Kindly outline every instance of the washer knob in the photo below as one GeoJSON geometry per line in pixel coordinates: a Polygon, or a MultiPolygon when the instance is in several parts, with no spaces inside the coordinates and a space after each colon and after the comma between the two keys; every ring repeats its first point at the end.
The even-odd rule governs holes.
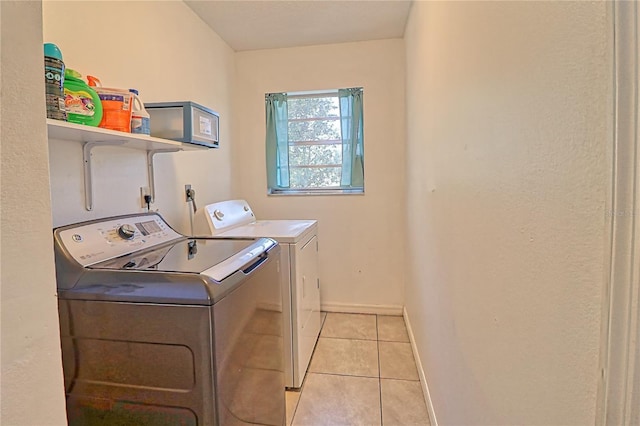
{"type": "Polygon", "coordinates": [[[214,212],[214,216],[216,219],[221,221],[224,217],[225,216],[223,212],[219,210],[215,210],[214,212]]]}
{"type": "Polygon", "coordinates": [[[122,238],[126,240],[130,240],[134,238],[135,234],[135,229],[132,225],[128,224],[124,224],[118,228],[118,235],[122,238]]]}

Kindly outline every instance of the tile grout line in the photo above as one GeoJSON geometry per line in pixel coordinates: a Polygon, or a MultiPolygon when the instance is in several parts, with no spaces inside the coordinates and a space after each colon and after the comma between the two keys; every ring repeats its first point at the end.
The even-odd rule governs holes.
{"type": "MultiPolygon", "coordinates": [[[[311,359],[309,360],[309,364],[305,373],[305,377],[299,392],[300,394],[297,399],[291,418],[291,423],[285,426],[292,426],[294,422],[295,416],[297,412],[308,375],[310,374],[309,367],[311,366],[311,362],[315,353],[316,348],[319,341],[322,330],[327,317],[327,312],[322,317],[322,310],[321,313],[322,319],[321,323],[320,332],[318,333],[318,337],[313,349],[311,359]]],[[[285,405],[285,411],[286,409],[286,403],[285,405]]],[[[285,416],[286,418],[286,411],[285,416]]]]}
{"type": "Polygon", "coordinates": [[[379,340],[378,319],[378,315],[376,315],[376,342],[378,358],[378,370],[379,392],[380,415],[380,425],[383,426],[383,416],[382,393],[381,373],[380,354],[379,340]]]}
{"type": "MultiPolygon", "coordinates": [[[[343,377],[351,377],[356,378],[371,379],[375,379],[380,377],[374,376],[366,376],[350,374],[342,373],[337,373],[329,372],[331,373],[323,372],[310,372],[311,374],[320,375],[332,376],[343,377]]],[[[409,380],[404,380],[407,381],[411,381],[409,380]]]]}
{"type": "MultiPolygon", "coordinates": [[[[303,386],[300,391],[300,395],[298,395],[295,406],[291,415],[291,422],[286,426],[292,426],[294,422],[295,415],[300,402],[300,400],[302,396],[302,392],[304,385],[303,383],[303,386]]],[[[285,411],[286,409],[286,403],[285,405],[285,411]]],[[[285,413],[285,418],[286,416],[286,411],[285,413]]]]}
{"type": "MultiPolygon", "coordinates": [[[[319,335],[318,340],[323,339],[343,340],[357,341],[370,342],[376,342],[379,340],[375,339],[352,338],[334,337],[320,336],[319,335]]],[[[399,343],[403,343],[401,342],[396,342],[399,343]]],[[[315,351],[315,346],[314,349],[315,351]]]]}
{"type": "Polygon", "coordinates": [[[329,339],[346,340],[352,340],[371,341],[377,341],[377,339],[371,338],[350,337],[345,337],[327,336],[319,336],[318,339],[321,338],[329,339]]]}

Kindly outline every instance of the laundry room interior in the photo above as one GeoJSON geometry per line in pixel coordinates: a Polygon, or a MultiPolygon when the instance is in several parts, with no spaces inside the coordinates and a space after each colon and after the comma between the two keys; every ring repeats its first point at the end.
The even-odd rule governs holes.
{"type": "MultiPolygon", "coordinates": [[[[541,424],[596,424],[613,409],[603,402],[609,394],[601,375],[613,306],[608,296],[612,229],[612,181],[618,123],[614,110],[617,73],[614,24],[620,12],[609,2],[543,2],[371,1],[401,21],[400,28],[385,33],[382,20],[374,37],[351,40],[340,38],[349,31],[326,24],[324,42],[313,41],[314,26],[301,24],[272,46],[268,43],[280,33],[277,22],[263,37],[243,25],[229,42],[207,20],[207,14],[241,3],[254,6],[250,18],[270,21],[270,13],[295,16],[308,4],[307,15],[338,16],[346,1],[89,1],[1,1],[2,45],[2,423],[54,425],[67,423],[52,229],[105,218],[154,212],[179,234],[193,236],[194,209],[229,200],[245,200],[259,221],[317,221],[317,275],[322,319],[327,322],[318,339],[331,339],[346,314],[354,314],[354,329],[372,325],[373,337],[335,336],[376,346],[374,374],[352,374],[372,380],[375,421],[348,417],[344,424],[541,424]],[[105,87],[135,88],[145,103],[188,101],[213,109],[219,118],[219,147],[156,153],[114,145],[92,147],[89,186],[82,142],[55,136],[46,120],[42,80],[42,43],[54,43],[63,54],[65,67],[99,77],[105,87]],[[265,153],[265,94],[305,93],[362,87],[364,180],[362,191],[269,194],[265,153]],[[399,340],[415,362],[410,378],[384,376],[382,329],[398,318],[407,337],[399,340]],[[384,399],[384,386],[400,386],[411,381],[413,395],[384,399]],[[402,403],[419,396],[419,415],[402,417],[402,403]],[[141,199],[141,189],[153,187],[153,197],[147,207],[141,199]],[[185,199],[185,184],[194,189],[195,202],[185,199]],[[211,10],[208,3],[227,3],[211,10]]],[[[341,424],[318,421],[316,408],[349,416],[369,414],[305,401],[303,386],[292,386],[298,394],[287,398],[287,424],[341,424]]],[[[628,360],[628,394],[616,398],[640,403],[640,349],[636,346],[628,360]]],[[[351,396],[367,393],[346,385],[324,388],[348,407],[351,396]]],[[[626,425],[640,423],[640,410],[628,408],[626,425]]],[[[326,377],[311,358],[308,377],[326,377]]],[[[638,331],[636,311],[628,322],[638,331]]]]}

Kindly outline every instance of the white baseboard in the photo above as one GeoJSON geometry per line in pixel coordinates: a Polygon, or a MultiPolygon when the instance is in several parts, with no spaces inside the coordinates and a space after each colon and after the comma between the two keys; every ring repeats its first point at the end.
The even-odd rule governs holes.
{"type": "Polygon", "coordinates": [[[423,367],[421,363],[410,322],[406,309],[407,308],[403,308],[403,315],[405,323],[411,344],[411,346],[423,391],[431,426],[438,426],[437,420],[434,409],[429,390],[423,367]]]}
{"type": "Polygon", "coordinates": [[[373,305],[359,304],[337,303],[321,303],[321,310],[328,312],[351,313],[373,314],[384,315],[396,315],[398,316],[403,314],[403,306],[399,305],[373,305]]]}

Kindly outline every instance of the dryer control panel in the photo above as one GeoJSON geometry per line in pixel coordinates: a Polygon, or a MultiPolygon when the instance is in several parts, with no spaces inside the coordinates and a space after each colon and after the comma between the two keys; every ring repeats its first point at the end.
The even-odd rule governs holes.
{"type": "Polygon", "coordinates": [[[228,200],[207,205],[197,210],[194,217],[194,229],[195,235],[207,236],[216,235],[238,226],[249,224],[256,221],[255,216],[248,204],[245,200],[228,200]]]}
{"type": "Polygon", "coordinates": [[[183,237],[175,231],[157,214],[137,215],[116,219],[106,219],[102,221],[94,221],[72,227],[62,229],[56,232],[56,237],[74,259],[83,266],[89,266],[104,261],[169,242],[183,237]]]}

